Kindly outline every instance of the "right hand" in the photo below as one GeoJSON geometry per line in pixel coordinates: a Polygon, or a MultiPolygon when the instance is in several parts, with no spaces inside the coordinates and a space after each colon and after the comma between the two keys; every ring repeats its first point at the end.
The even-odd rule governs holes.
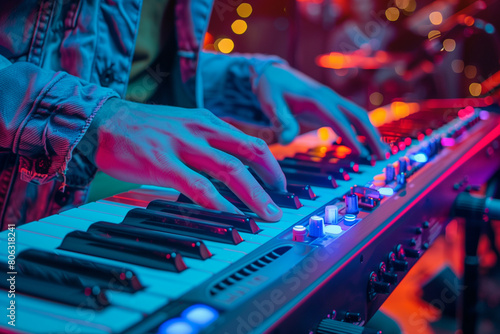
{"type": "Polygon", "coordinates": [[[276,221],[281,218],[282,212],[243,164],[250,166],[271,189],[286,191],[286,180],[278,164],[263,141],[245,134],[239,130],[221,120],[205,109],[188,109],[166,106],[140,104],[112,98],[105,103],[93,121],[85,137],[95,134],[97,138],[97,145],[90,157],[98,168],[110,176],[129,182],[175,188],[196,203],[207,208],[235,213],[241,213],[221,195],[210,181],[198,172],[203,172],[225,183],[247,206],[264,220],[276,221]]]}

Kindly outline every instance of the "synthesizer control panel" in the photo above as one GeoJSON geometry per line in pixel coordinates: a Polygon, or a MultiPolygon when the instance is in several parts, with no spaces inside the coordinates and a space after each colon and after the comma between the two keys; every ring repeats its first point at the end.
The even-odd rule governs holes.
{"type": "MultiPolygon", "coordinates": [[[[283,219],[276,223],[263,222],[246,210],[244,216],[206,210],[189,203],[189,199],[171,189],[146,186],[27,224],[16,228],[19,274],[19,328],[20,332],[36,332],[42,325],[50,332],[64,332],[69,327],[83,333],[306,333],[317,332],[318,325],[327,319],[363,326],[440,234],[448,222],[452,205],[458,193],[468,187],[484,183],[500,166],[500,116],[478,108],[467,108],[457,112],[454,119],[436,122],[432,131],[414,132],[406,136],[402,124],[381,131],[393,149],[387,160],[353,157],[343,153],[340,145],[312,147],[279,159],[289,183],[287,193],[270,194],[284,211],[283,219]],[[54,280],[61,289],[67,293],[57,293],[54,280]]],[[[412,115],[414,124],[425,124],[419,119],[429,115],[412,115]]],[[[216,185],[227,198],[236,201],[221,185],[216,185]]],[[[9,237],[5,230],[0,236],[3,243],[9,237]]],[[[0,328],[8,328],[4,318],[0,324],[0,328]]]]}

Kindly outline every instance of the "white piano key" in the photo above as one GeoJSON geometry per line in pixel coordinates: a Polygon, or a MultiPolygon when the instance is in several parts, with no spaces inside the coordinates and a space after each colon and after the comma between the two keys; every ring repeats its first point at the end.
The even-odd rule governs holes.
{"type": "Polygon", "coordinates": [[[128,309],[136,311],[145,314],[150,314],[154,312],[161,307],[167,304],[169,300],[167,297],[151,293],[148,290],[138,291],[134,293],[130,293],[112,290],[106,290],[106,294],[111,305],[128,309]]]}
{"type": "Polygon", "coordinates": [[[119,223],[123,221],[123,216],[119,216],[111,214],[99,212],[84,210],[78,208],[74,209],[68,210],[59,214],[60,216],[64,216],[82,219],[94,222],[103,221],[115,223],[119,223]]]}
{"type": "Polygon", "coordinates": [[[212,253],[212,258],[221,261],[235,262],[244,256],[246,253],[239,251],[235,251],[221,248],[214,246],[210,246],[210,250],[212,253]]]}
{"type": "MultiPolygon", "coordinates": [[[[48,251],[52,251],[58,254],[65,255],[96,262],[106,265],[123,266],[131,269],[136,273],[143,285],[147,286],[149,291],[161,294],[171,298],[176,298],[186,292],[191,288],[212,276],[210,273],[191,268],[179,273],[168,272],[107,259],[98,257],[56,249],[60,244],[62,239],[39,234],[35,234],[28,231],[17,229],[16,236],[18,241],[16,244],[16,249],[18,253],[29,248],[42,249],[48,251]]],[[[0,234],[0,240],[6,240],[7,234],[0,234]]]]}
{"type": "Polygon", "coordinates": [[[99,202],[101,203],[95,202],[91,203],[89,203],[79,207],[79,209],[100,212],[115,215],[124,217],[132,208],[135,208],[133,206],[129,206],[125,207],[119,204],[111,202],[105,203],[99,202]]]}
{"type": "MultiPolygon", "coordinates": [[[[34,310],[26,307],[26,305],[20,307],[18,302],[16,299],[16,324],[15,329],[24,333],[40,333],[40,329],[48,333],[74,333],[97,334],[110,333],[111,329],[107,326],[94,324],[90,321],[86,324],[78,323],[73,319],[63,318],[57,315],[48,313],[46,313],[52,311],[51,306],[55,303],[47,302],[45,309],[46,312],[40,313],[40,310],[34,310]]],[[[0,317],[0,333],[2,327],[10,330],[14,327],[8,324],[9,318],[5,317],[0,317]]],[[[0,296],[0,301],[2,305],[7,305],[6,303],[10,302],[7,298],[7,294],[2,293],[0,296]]],[[[29,303],[28,296],[24,299],[29,303]]]]}
{"type": "MultiPolygon", "coordinates": [[[[28,296],[18,292],[16,295],[16,329],[24,330],[30,333],[65,333],[69,332],[92,333],[110,333],[121,332],[143,319],[143,316],[140,312],[125,309],[113,306],[109,306],[99,311],[70,306],[62,304],[28,296]]],[[[4,316],[1,321],[2,325],[8,321],[8,318],[4,316]]],[[[5,299],[6,294],[1,294],[0,300],[5,299]]]]}
{"type": "Polygon", "coordinates": [[[224,261],[220,261],[217,259],[210,258],[205,260],[204,261],[190,258],[183,257],[184,261],[189,268],[193,268],[198,270],[202,270],[210,273],[215,274],[220,271],[224,269],[232,263],[230,262],[224,261]]]}

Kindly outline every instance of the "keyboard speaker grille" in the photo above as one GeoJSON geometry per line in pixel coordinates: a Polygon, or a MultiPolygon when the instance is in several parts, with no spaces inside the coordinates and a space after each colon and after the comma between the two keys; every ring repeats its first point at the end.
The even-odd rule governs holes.
{"type": "Polygon", "coordinates": [[[279,258],[287,252],[293,247],[289,246],[283,246],[277,248],[261,257],[237,271],[224,279],[220,281],[216,284],[210,289],[210,294],[213,296],[218,294],[235,284],[249,276],[255,273],[261,269],[267,266],[279,258]]]}

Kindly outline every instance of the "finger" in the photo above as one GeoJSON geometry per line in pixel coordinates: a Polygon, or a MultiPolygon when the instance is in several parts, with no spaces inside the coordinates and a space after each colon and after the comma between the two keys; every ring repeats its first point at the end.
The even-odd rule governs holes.
{"type": "Polygon", "coordinates": [[[234,194],[240,198],[245,205],[263,219],[269,221],[276,221],[280,219],[282,215],[281,209],[276,205],[262,187],[242,163],[242,162],[235,157],[231,155],[213,148],[208,148],[194,152],[180,154],[181,160],[194,169],[202,171],[215,178],[223,182],[234,194]]]}
{"type": "Polygon", "coordinates": [[[285,145],[290,143],[298,135],[300,130],[299,125],[283,96],[279,93],[273,94],[269,93],[258,97],[263,111],[276,129],[279,143],[285,145]]]}
{"type": "Polygon", "coordinates": [[[286,179],[278,163],[272,154],[267,145],[262,139],[249,136],[240,131],[229,131],[218,134],[218,136],[210,136],[206,141],[213,147],[237,157],[244,163],[251,167],[269,188],[281,191],[286,191],[286,179]]]}
{"type": "Polygon", "coordinates": [[[350,122],[340,110],[338,110],[330,100],[325,98],[323,94],[317,94],[315,99],[307,98],[308,99],[289,96],[288,99],[291,106],[296,104],[298,105],[297,109],[302,110],[298,118],[302,119],[303,118],[306,123],[308,119],[315,124],[321,124],[321,126],[330,126],[342,139],[342,143],[350,148],[351,148],[353,154],[363,156],[368,155],[368,151],[361,145],[357,139],[356,134],[352,128],[350,122]],[[304,110],[312,111],[315,114],[311,116],[311,112],[305,114],[304,110]],[[312,116],[314,116],[314,120],[310,120],[312,116]]]}
{"type": "Polygon", "coordinates": [[[206,208],[225,212],[241,214],[239,210],[221,195],[210,181],[181,162],[174,163],[170,162],[169,168],[157,172],[160,176],[156,178],[158,181],[156,185],[172,187],[191,199],[194,202],[206,208]]]}
{"type": "Polygon", "coordinates": [[[387,145],[381,141],[381,137],[377,129],[372,125],[370,121],[367,113],[365,110],[354,103],[348,100],[343,100],[340,106],[341,106],[347,119],[353,124],[358,132],[365,137],[368,145],[377,158],[382,160],[387,158],[386,154],[389,152],[387,145]]]}

